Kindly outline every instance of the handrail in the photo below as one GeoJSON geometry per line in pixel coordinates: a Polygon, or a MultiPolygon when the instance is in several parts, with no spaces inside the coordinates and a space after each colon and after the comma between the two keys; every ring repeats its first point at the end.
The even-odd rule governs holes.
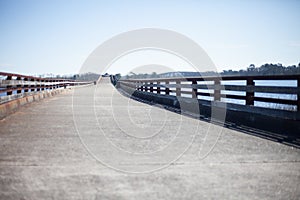
{"type": "Polygon", "coordinates": [[[197,98],[202,96],[207,97],[212,97],[214,101],[223,101],[223,99],[245,100],[245,105],[254,106],[254,102],[261,102],[290,105],[297,107],[296,111],[300,113],[300,75],[278,75],[266,76],[263,75],[259,76],[238,76],[192,77],[159,78],[149,79],[120,79],[118,82],[118,86],[124,87],[128,87],[135,90],[160,94],[169,95],[181,96],[186,94],[191,95],[191,98],[197,98]],[[293,80],[297,81],[296,87],[288,86],[256,86],[254,82],[264,80],[268,81],[273,80],[293,80]],[[274,98],[267,96],[258,96],[257,93],[272,94],[284,94],[296,96],[298,97],[296,99],[284,98],[274,98]],[[221,81],[245,81],[245,85],[226,85],[221,81]],[[246,95],[236,94],[226,94],[226,91],[235,92],[242,92],[246,95]]]}
{"type": "Polygon", "coordinates": [[[68,80],[73,80],[71,79],[67,79],[59,78],[61,79],[55,78],[46,78],[31,76],[19,74],[13,73],[4,72],[0,72],[0,76],[15,77],[20,77],[29,79],[42,80],[63,80],[61,81],[68,80]]]}
{"type": "Polygon", "coordinates": [[[45,78],[30,76],[19,74],[3,72],[0,72],[0,76],[6,77],[4,79],[0,80],[0,94],[6,93],[7,96],[13,95],[13,91],[17,91],[17,94],[24,93],[35,92],[47,90],[53,90],[59,88],[70,86],[81,85],[89,84],[94,83],[90,81],[88,82],[78,81],[70,79],[65,79],[59,78],[61,79],[53,78],[45,78]]]}

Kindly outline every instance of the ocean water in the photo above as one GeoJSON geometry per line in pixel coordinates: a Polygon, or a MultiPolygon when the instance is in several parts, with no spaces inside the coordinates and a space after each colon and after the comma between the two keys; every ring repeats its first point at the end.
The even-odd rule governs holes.
{"type": "MultiPolygon", "coordinates": [[[[254,81],[256,86],[266,86],[287,87],[297,87],[297,81],[295,80],[256,80],[254,81]]],[[[297,108],[297,106],[283,104],[255,101],[253,106],[268,108],[287,110],[295,111],[297,108]]],[[[256,92],[254,95],[257,97],[266,97],[271,98],[278,99],[297,100],[297,95],[293,94],[284,94],[268,93],[256,92]]],[[[246,82],[245,80],[239,81],[221,81],[221,85],[225,85],[246,86],[246,82]]],[[[221,98],[221,101],[229,103],[244,105],[246,104],[245,100],[241,100],[228,98],[221,98]]],[[[213,99],[213,90],[198,89],[198,92],[208,92],[212,95],[210,96],[198,96],[198,99],[200,99],[212,101],[213,99]]],[[[246,96],[246,92],[239,91],[235,91],[221,90],[221,94],[235,95],[242,96],[246,96]]],[[[188,94],[182,94],[183,97],[191,98],[192,96],[188,94]]],[[[184,91],[191,91],[191,89],[187,90],[186,88],[184,91]]],[[[175,95],[175,93],[174,93],[170,95],[175,95]]]]}

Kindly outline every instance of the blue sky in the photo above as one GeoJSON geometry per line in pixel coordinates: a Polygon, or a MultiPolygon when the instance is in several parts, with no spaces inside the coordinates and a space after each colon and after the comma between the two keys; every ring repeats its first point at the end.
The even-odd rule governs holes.
{"type": "Polygon", "coordinates": [[[244,69],[252,63],[258,66],[265,63],[281,63],[285,65],[299,64],[300,60],[300,1],[295,0],[225,1],[200,1],[192,0],[178,1],[174,0],[128,1],[82,1],[76,0],[72,1],[64,0],[60,1],[18,0],[0,0],[0,71],[6,71],[30,74],[41,74],[45,73],[64,74],[76,73],[90,53],[100,44],[113,36],[126,31],[147,27],[167,29],[182,33],[198,43],[206,51],[220,71],[224,69],[244,69]]]}

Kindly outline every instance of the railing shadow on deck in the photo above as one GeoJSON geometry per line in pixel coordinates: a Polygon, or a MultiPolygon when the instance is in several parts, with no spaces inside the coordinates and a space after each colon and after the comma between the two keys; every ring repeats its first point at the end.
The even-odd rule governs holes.
{"type": "Polygon", "coordinates": [[[229,128],[234,129],[253,135],[298,147],[300,147],[300,75],[279,75],[277,76],[237,76],[215,77],[184,77],[180,78],[136,79],[119,80],[116,84],[117,88],[121,89],[123,94],[140,101],[151,104],[161,104],[167,109],[175,112],[191,116],[203,120],[210,121],[212,107],[226,106],[226,117],[224,126],[229,128]],[[200,114],[194,113],[190,110],[187,112],[181,109],[179,104],[177,104],[179,97],[181,101],[189,101],[189,99],[196,99],[199,104],[200,114]],[[282,84],[285,81],[289,81],[289,84],[282,84]],[[270,82],[266,84],[255,84],[265,82],[270,82]],[[234,82],[240,82],[238,85],[234,82]]]}

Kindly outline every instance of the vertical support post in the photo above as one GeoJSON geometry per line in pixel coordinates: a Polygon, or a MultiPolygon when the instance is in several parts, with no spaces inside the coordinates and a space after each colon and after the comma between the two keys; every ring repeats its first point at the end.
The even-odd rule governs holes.
{"type": "Polygon", "coordinates": [[[148,81],[144,82],[145,87],[144,85],[144,91],[146,91],[147,93],[148,89],[148,85],[147,87],[148,82],[146,82],[148,81]]]}
{"type": "Polygon", "coordinates": [[[176,80],[176,96],[181,96],[181,87],[177,85],[181,84],[180,83],[180,81],[176,80]]]}
{"type": "Polygon", "coordinates": [[[153,93],[153,82],[150,82],[150,92],[153,93]]]}
{"type": "Polygon", "coordinates": [[[45,88],[44,82],[43,78],[41,81],[41,86],[42,84],[41,89],[43,92],[45,88]]]}
{"type": "Polygon", "coordinates": [[[143,91],[144,90],[143,83],[142,81],[139,82],[140,86],[140,90],[143,91]]]}
{"type": "MultiPolygon", "coordinates": [[[[35,91],[35,85],[31,85],[31,91],[30,89],[31,92],[35,91]]],[[[34,82],[36,80],[32,79],[30,81],[34,82]]]]}
{"type": "Polygon", "coordinates": [[[159,87],[160,81],[157,81],[157,94],[160,94],[160,85],[159,87]]]}
{"type": "MultiPolygon", "coordinates": [[[[17,88],[17,94],[20,94],[22,92],[22,88],[20,87],[22,87],[20,83],[18,83],[17,86],[18,90],[17,88]]],[[[21,82],[21,78],[19,75],[16,80],[21,82]]]]}
{"type": "Polygon", "coordinates": [[[51,91],[53,87],[52,83],[53,85],[53,80],[49,80],[50,86],[49,84],[49,88],[51,91]]]}
{"type": "MultiPolygon", "coordinates": [[[[12,95],[12,90],[8,91],[7,90],[7,95],[12,95]]],[[[6,80],[12,80],[12,76],[7,76],[6,80]]],[[[10,85],[7,86],[7,89],[11,89],[12,87],[11,83],[10,85]]]]}
{"type": "Polygon", "coordinates": [[[254,103],[254,89],[255,83],[253,79],[251,78],[247,78],[246,89],[247,87],[246,96],[246,105],[252,105],[253,107],[254,103]],[[248,90],[251,89],[251,91],[248,90]]]}
{"type": "Polygon", "coordinates": [[[297,95],[297,112],[300,112],[300,92],[299,94],[300,90],[299,92],[300,88],[300,78],[298,78],[297,81],[298,94],[297,95]]]}
{"type": "Polygon", "coordinates": [[[47,90],[49,88],[48,83],[50,81],[46,80],[45,81],[45,89],[47,90]]]}
{"type": "Polygon", "coordinates": [[[166,81],[165,83],[166,85],[165,94],[168,95],[170,94],[170,90],[168,86],[167,86],[169,83],[169,81],[166,81]]]}
{"type": "Polygon", "coordinates": [[[37,89],[37,91],[40,91],[40,79],[35,80],[39,83],[36,85],[37,89]]]}
{"type": "Polygon", "coordinates": [[[197,98],[197,89],[193,87],[197,86],[197,82],[198,81],[194,80],[192,82],[192,88],[193,86],[192,91],[192,98],[197,98]]]}
{"type": "Polygon", "coordinates": [[[120,80],[116,80],[116,88],[120,88],[120,84],[121,84],[120,80]]]}
{"type": "MultiPolygon", "coordinates": [[[[24,92],[28,92],[28,83],[26,83],[25,83],[24,87],[24,92]]],[[[24,80],[23,78],[24,82],[26,81],[27,82],[28,80],[28,78],[24,78],[24,80]]]]}
{"type": "Polygon", "coordinates": [[[220,91],[220,81],[221,80],[218,79],[214,80],[214,101],[220,101],[221,97],[220,99],[221,96],[220,91]]]}

